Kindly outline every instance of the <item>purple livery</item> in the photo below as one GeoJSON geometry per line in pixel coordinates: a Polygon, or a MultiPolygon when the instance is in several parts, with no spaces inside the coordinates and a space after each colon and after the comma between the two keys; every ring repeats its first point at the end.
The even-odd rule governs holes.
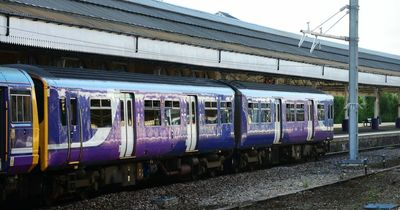
{"type": "MultiPolygon", "coordinates": [[[[0,82],[1,134],[0,151],[1,165],[0,169],[4,176],[17,175],[36,180],[45,175],[48,179],[37,188],[60,189],[56,192],[50,192],[53,196],[85,187],[96,188],[100,185],[115,184],[132,185],[154,173],[163,173],[167,175],[197,175],[226,171],[230,169],[243,169],[248,166],[280,162],[289,158],[296,159],[307,156],[323,154],[326,150],[326,143],[333,138],[333,97],[315,89],[239,82],[221,81],[179,77],[158,76],[96,70],[68,69],[19,65],[11,65],[6,67],[1,67],[0,82]]],[[[3,186],[3,193],[14,190],[3,186]]]]}

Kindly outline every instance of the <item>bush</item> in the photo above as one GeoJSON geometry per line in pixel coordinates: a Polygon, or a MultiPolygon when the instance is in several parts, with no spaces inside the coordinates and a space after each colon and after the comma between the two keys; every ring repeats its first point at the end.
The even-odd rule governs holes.
{"type": "MultiPolygon", "coordinates": [[[[391,93],[383,93],[380,97],[380,117],[383,122],[394,122],[397,117],[397,113],[398,95],[391,93]]],[[[358,100],[359,105],[358,114],[358,119],[359,123],[368,118],[373,118],[374,114],[374,109],[375,97],[371,96],[366,96],[364,97],[359,97],[358,100]]],[[[345,98],[341,96],[334,96],[334,122],[339,124],[343,121],[345,114],[345,98]]]]}

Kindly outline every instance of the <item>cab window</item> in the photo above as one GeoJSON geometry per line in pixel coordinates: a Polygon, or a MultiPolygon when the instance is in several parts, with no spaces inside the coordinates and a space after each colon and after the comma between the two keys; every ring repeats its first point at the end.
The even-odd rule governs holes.
{"type": "Polygon", "coordinates": [[[321,121],[325,120],[325,106],[322,104],[318,104],[317,108],[318,114],[318,120],[321,121]]]}
{"type": "Polygon", "coordinates": [[[31,96],[29,91],[18,91],[12,90],[10,94],[11,102],[11,121],[14,123],[30,123],[31,121],[31,96]]]}

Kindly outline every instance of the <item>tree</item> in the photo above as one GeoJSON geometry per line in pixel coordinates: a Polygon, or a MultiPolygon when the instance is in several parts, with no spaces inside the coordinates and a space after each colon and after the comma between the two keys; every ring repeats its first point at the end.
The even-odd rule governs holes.
{"type": "Polygon", "coordinates": [[[341,124],[344,118],[345,113],[344,106],[344,97],[340,96],[335,96],[334,99],[334,123],[337,124],[341,124]]]}

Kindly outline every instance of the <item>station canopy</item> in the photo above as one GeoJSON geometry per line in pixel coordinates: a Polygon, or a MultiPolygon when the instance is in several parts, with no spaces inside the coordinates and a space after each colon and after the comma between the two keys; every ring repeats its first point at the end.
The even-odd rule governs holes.
{"type": "MultiPolygon", "coordinates": [[[[301,36],[244,22],[237,19],[203,12],[173,5],[159,1],[149,0],[53,0],[5,0],[0,2],[0,14],[60,24],[91,29],[126,35],[136,36],[197,46],[212,49],[219,49],[225,51],[279,58],[290,60],[294,57],[302,57],[305,63],[315,60],[348,64],[348,54],[347,45],[324,42],[321,49],[316,49],[313,53],[309,52],[311,44],[310,40],[306,41],[300,49],[297,45],[301,36]]],[[[359,57],[359,65],[364,67],[398,72],[400,68],[400,57],[384,53],[360,49],[359,57]]]]}

